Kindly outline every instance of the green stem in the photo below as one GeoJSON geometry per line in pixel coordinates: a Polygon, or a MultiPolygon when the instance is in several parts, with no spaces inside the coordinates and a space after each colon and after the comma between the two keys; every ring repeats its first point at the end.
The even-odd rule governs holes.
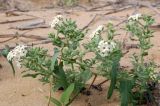
{"type": "Polygon", "coordinates": [[[50,86],[49,90],[50,88],[49,95],[48,102],[47,106],[51,105],[50,104],[52,93],[52,77],[50,77],[50,79],[49,88],[50,86]]]}
{"type": "Polygon", "coordinates": [[[11,66],[13,71],[13,75],[15,76],[15,69],[13,64],[12,61],[9,61],[9,62],[11,66]]]}
{"type": "Polygon", "coordinates": [[[63,53],[64,46],[63,46],[60,52],[61,52],[60,62],[60,64],[62,59],[63,53]]]}
{"type": "Polygon", "coordinates": [[[74,67],[73,63],[71,63],[72,71],[74,71],[74,67]]]}
{"type": "Polygon", "coordinates": [[[144,68],[144,58],[143,53],[144,55],[144,51],[141,47],[141,52],[140,57],[141,67],[144,68]]]}

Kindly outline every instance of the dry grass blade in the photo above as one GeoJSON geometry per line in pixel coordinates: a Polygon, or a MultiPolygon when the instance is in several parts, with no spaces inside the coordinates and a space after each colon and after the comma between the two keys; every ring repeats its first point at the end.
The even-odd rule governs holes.
{"type": "Polygon", "coordinates": [[[127,9],[134,7],[132,6],[127,6],[122,8],[121,8],[110,11],[103,14],[103,15],[107,15],[115,13],[120,12],[127,9]]]}
{"type": "Polygon", "coordinates": [[[87,25],[82,28],[82,30],[85,30],[87,28],[93,23],[97,16],[97,13],[90,21],[87,25]]]}

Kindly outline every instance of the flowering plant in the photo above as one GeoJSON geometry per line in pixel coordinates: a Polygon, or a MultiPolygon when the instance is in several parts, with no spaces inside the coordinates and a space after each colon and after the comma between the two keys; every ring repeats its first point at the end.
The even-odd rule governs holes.
{"type": "MultiPolygon", "coordinates": [[[[142,104],[145,101],[154,103],[154,99],[151,92],[154,84],[158,83],[159,77],[155,70],[156,66],[154,62],[145,63],[145,57],[148,53],[148,51],[152,46],[150,39],[153,35],[153,31],[149,29],[149,26],[153,24],[154,20],[151,16],[136,14],[137,15],[130,16],[126,24],[126,31],[130,33],[134,37],[138,38],[138,46],[141,54],[133,54],[131,60],[132,60],[133,68],[132,70],[126,70],[120,67],[120,63],[121,59],[124,55],[122,52],[122,43],[114,39],[116,35],[114,25],[110,22],[106,25],[100,25],[89,37],[88,42],[83,43],[86,33],[86,31],[83,31],[77,27],[76,22],[70,19],[66,19],[60,15],[56,16],[51,24],[51,29],[52,27],[55,31],[49,34],[49,38],[50,38],[54,46],[54,51],[53,55],[49,55],[47,50],[43,48],[28,47],[20,45],[15,48],[11,51],[7,50],[6,56],[9,62],[15,61],[20,67],[20,65],[24,66],[27,70],[23,72],[24,76],[27,77],[29,76],[35,78],[40,75],[40,81],[45,83],[49,83],[51,90],[55,91],[59,89],[63,89],[64,91],[60,100],[58,100],[51,96],[51,92],[50,90],[49,102],[52,101],[55,105],[60,106],[67,106],[72,103],[75,98],[85,87],[86,82],[94,75],[95,75],[94,79],[91,84],[87,90],[90,90],[91,86],[95,80],[98,75],[106,77],[106,81],[110,80],[110,84],[107,96],[108,100],[112,95],[114,90],[117,89],[119,90],[121,101],[121,106],[128,106],[129,104],[136,105],[142,104]],[[86,58],[86,56],[89,52],[92,56],[91,58],[86,58]],[[103,32],[107,32],[106,37],[102,36],[103,32]],[[70,95],[73,91],[76,95],[70,95]]],[[[95,87],[101,87],[99,85],[95,87]]]]}
{"type": "Polygon", "coordinates": [[[136,19],[132,20],[129,19],[129,20],[126,26],[128,32],[130,32],[132,36],[137,38],[139,43],[138,42],[138,46],[140,50],[140,54],[133,54],[132,58],[132,62],[133,66],[134,66],[133,71],[130,75],[133,77],[130,77],[130,78],[132,82],[132,89],[137,89],[131,92],[133,95],[133,99],[135,100],[139,100],[139,104],[143,103],[144,100],[153,104],[155,104],[154,97],[153,99],[152,93],[151,93],[155,86],[155,83],[157,83],[159,79],[155,69],[156,67],[155,63],[152,61],[146,63],[145,60],[145,56],[148,55],[148,50],[153,46],[150,42],[150,39],[153,35],[153,31],[148,28],[154,23],[154,19],[150,16],[144,15],[140,15],[136,16],[136,19]],[[145,97],[147,98],[144,98],[145,97]]]}

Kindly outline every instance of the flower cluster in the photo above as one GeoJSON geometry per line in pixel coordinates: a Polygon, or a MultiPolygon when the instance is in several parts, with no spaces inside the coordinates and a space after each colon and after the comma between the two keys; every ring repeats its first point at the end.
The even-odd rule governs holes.
{"type": "Polygon", "coordinates": [[[150,72],[150,78],[153,80],[157,79],[159,75],[159,74],[154,72],[150,72]]]}
{"type": "Polygon", "coordinates": [[[21,57],[26,56],[27,52],[27,48],[26,50],[27,46],[23,45],[19,45],[17,46],[12,50],[8,53],[7,58],[8,61],[12,61],[14,58],[14,60],[19,68],[20,66],[21,68],[21,62],[20,64],[21,58],[21,57]]]}
{"type": "Polygon", "coordinates": [[[135,20],[135,21],[139,19],[142,15],[140,14],[136,14],[131,16],[127,19],[130,20],[135,20]]]}
{"type": "Polygon", "coordinates": [[[62,15],[58,15],[55,17],[54,18],[51,24],[51,28],[55,28],[56,25],[63,19],[62,15]]]}
{"type": "Polygon", "coordinates": [[[116,45],[116,43],[112,41],[108,42],[106,42],[103,40],[99,42],[98,46],[99,52],[100,50],[100,55],[103,57],[105,57],[109,55],[109,53],[110,53],[115,49],[116,45]]]}
{"type": "Polygon", "coordinates": [[[91,40],[94,36],[98,35],[103,31],[104,27],[105,26],[102,25],[98,26],[96,30],[93,32],[92,33],[90,36],[91,40]]]}

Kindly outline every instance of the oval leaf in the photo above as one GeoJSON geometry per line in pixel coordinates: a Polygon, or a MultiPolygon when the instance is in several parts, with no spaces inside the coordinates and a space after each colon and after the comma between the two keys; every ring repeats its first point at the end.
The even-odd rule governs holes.
{"type": "Polygon", "coordinates": [[[60,99],[60,100],[63,104],[64,106],[68,104],[69,102],[70,97],[72,93],[74,90],[74,88],[75,84],[73,82],[63,93],[60,99]]]}

